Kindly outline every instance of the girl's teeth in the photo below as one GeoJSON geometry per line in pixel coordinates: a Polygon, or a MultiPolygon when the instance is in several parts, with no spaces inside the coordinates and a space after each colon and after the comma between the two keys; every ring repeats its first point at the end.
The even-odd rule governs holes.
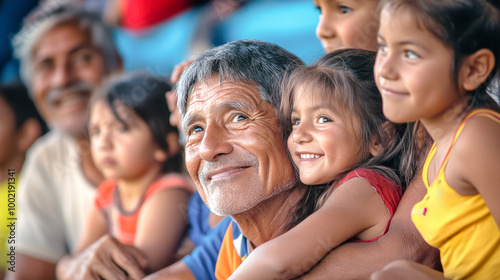
{"type": "Polygon", "coordinates": [[[319,158],[319,155],[309,154],[300,154],[300,158],[302,159],[306,159],[319,158]]]}

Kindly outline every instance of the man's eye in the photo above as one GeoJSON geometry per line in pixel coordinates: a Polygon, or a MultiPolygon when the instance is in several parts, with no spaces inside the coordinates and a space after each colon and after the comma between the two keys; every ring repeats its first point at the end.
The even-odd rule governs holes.
{"type": "Polygon", "coordinates": [[[193,126],[195,127],[190,128],[188,131],[190,135],[193,134],[198,133],[202,131],[203,131],[202,127],[198,126],[193,126]]]}
{"type": "Polygon", "coordinates": [[[237,122],[247,119],[247,117],[245,115],[239,114],[235,116],[234,115],[232,122],[237,122]]]}
{"type": "Polygon", "coordinates": [[[35,69],[39,72],[47,72],[53,68],[54,67],[54,63],[52,61],[46,60],[37,64],[35,69]]]}
{"type": "Polygon", "coordinates": [[[80,64],[86,64],[90,62],[93,58],[93,54],[92,52],[87,50],[88,51],[81,51],[75,54],[73,58],[75,63],[80,64]]]}

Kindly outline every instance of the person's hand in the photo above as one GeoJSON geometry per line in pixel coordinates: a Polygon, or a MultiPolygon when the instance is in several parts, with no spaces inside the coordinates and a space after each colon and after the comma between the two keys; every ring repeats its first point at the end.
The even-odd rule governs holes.
{"type": "MultiPolygon", "coordinates": [[[[179,128],[180,123],[181,115],[177,107],[177,96],[175,90],[171,90],[166,93],[166,97],[168,106],[170,111],[170,118],[169,120],[171,125],[179,128]]],[[[172,85],[174,85],[179,79],[184,70],[193,62],[193,58],[188,60],[183,62],[175,66],[170,78],[172,85]]]]}
{"type": "Polygon", "coordinates": [[[143,254],[138,249],[133,246],[123,244],[113,237],[105,235],[83,251],[72,256],[66,256],[57,264],[57,273],[58,279],[105,279],[109,280],[134,279],[142,279],[145,275],[144,271],[147,266],[147,261],[143,254]]]}
{"type": "Polygon", "coordinates": [[[170,82],[171,82],[173,86],[179,79],[181,75],[191,64],[194,60],[195,59],[191,58],[175,66],[170,78],[170,82]]]}
{"type": "Polygon", "coordinates": [[[177,97],[176,92],[175,90],[171,90],[166,93],[166,98],[168,107],[170,111],[170,116],[169,121],[172,126],[176,127],[180,130],[181,130],[180,123],[181,115],[179,110],[177,106],[177,97]]]}

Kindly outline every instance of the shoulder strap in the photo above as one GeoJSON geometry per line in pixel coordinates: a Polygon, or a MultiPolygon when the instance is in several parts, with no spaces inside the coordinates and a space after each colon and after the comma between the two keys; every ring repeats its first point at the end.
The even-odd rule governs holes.
{"type": "Polygon", "coordinates": [[[166,189],[175,188],[179,188],[184,189],[190,192],[190,193],[193,192],[192,188],[188,183],[182,176],[175,174],[171,174],[162,177],[153,183],[147,191],[144,196],[144,200],[148,198],[150,196],[162,190],[166,189]]]}
{"type": "Polygon", "coordinates": [[[106,180],[100,184],[97,190],[95,197],[95,205],[98,210],[102,209],[112,204],[113,198],[113,194],[117,186],[117,184],[115,180],[106,180]]]}
{"type": "Polygon", "coordinates": [[[465,126],[466,122],[471,118],[475,116],[481,116],[489,118],[495,121],[500,123],[500,114],[496,112],[489,109],[483,109],[485,108],[481,109],[478,109],[474,110],[468,114],[460,124],[456,131],[452,142],[447,152],[443,162],[440,169],[444,168],[447,164],[448,159],[452,149],[462,131],[465,126]]]}

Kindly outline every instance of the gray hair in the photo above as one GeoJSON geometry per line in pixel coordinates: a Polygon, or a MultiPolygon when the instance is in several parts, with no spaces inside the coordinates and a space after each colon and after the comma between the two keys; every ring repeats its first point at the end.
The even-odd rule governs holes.
{"type": "Polygon", "coordinates": [[[31,79],[33,68],[31,55],[37,43],[43,35],[55,26],[70,22],[75,22],[81,29],[87,29],[90,33],[93,45],[99,49],[102,53],[107,71],[110,72],[116,69],[120,64],[120,57],[109,31],[100,18],[98,14],[85,10],[81,5],[41,5],[30,14],[25,20],[22,28],[15,36],[12,41],[15,56],[20,60],[20,74],[21,78],[27,87],[31,89],[31,79]]]}
{"type": "Polygon", "coordinates": [[[285,74],[292,70],[297,66],[304,65],[301,59],[277,45],[266,42],[254,40],[239,40],[208,50],[200,54],[182,74],[177,84],[178,107],[184,117],[187,107],[187,101],[190,93],[194,85],[199,82],[205,82],[215,75],[219,75],[220,84],[225,80],[229,80],[235,82],[255,83],[259,88],[262,100],[272,104],[278,111],[281,100],[280,84],[285,74]]]}

